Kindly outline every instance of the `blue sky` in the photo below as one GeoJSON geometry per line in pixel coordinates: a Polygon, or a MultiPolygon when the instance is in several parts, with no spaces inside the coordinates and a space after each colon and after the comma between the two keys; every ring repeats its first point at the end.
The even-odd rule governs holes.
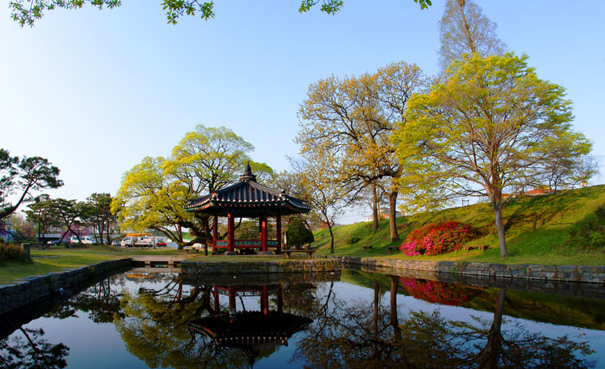
{"type": "MultiPolygon", "coordinates": [[[[187,16],[175,26],[168,25],[159,1],[124,0],[121,8],[100,11],[90,7],[79,10],[56,10],[49,12],[31,28],[21,28],[9,18],[8,4],[0,10],[0,123],[0,146],[15,155],[43,156],[60,168],[65,187],[49,192],[51,196],[82,200],[94,192],[116,193],[123,174],[147,156],[168,156],[181,139],[198,124],[209,126],[226,126],[254,145],[253,159],[266,163],[278,171],[289,169],[286,155],[295,156],[299,149],[293,141],[298,129],[297,112],[311,83],[330,76],[359,75],[397,61],[416,63],[428,74],[437,73],[438,22],[442,16],[444,1],[434,0],[431,8],[422,11],[412,0],[345,1],[344,9],[333,17],[315,10],[305,14],[297,13],[300,0],[216,1],[216,18],[208,21],[187,16]]],[[[574,103],[575,127],[594,141],[593,155],[605,156],[605,123],[603,117],[605,70],[605,1],[574,2],[559,0],[476,0],[486,16],[498,24],[498,34],[512,52],[529,54],[529,65],[536,68],[539,77],[563,86],[574,103]]],[[[354,217],[350,214],[341,222],[347,222],[354,217]]]]}

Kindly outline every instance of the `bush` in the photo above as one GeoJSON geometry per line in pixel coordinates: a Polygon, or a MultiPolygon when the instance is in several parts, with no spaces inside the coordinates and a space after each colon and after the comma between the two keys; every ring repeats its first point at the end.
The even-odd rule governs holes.
{"type": "Polygon", "coordinates": [[[300,246],[314,242],[314,238],[313,234],[305,225],[302,220],[298,218],[294,218],[288,228],[287,233],[286,231],[288,245],[296,247],[300,246]]]}
{"type": "Polygon", "coordinates": [[[411,232],[402,244],[400,248],[403,253],[408,256],[425,255],[433,255],[442,254],[454,251],[460,248],[467,242],[476,237],[477,233],[469,225],[459,222],[451,221],[433,224],[429,224],[411,232]]]}
{"type": "Polygon", "coordinates": [[[0,262],[31,262],[30,257],[26,253],[22,251],[20,246],[16,245],[6,244],[0,244],[0,262]]]}
{"type": "Polygon", "coordinates": [[[569,229],[570,239],[567,241],[571,247],[583,249],[600,249],[605,247],[605,206],[601,206],[593,213],[589,215],[569,229]]]}
{"type": "Polygon", "coordinates": [[[360,241],[361,239],[358,237],[352,237],[347,240],[347,244],[352,245],[360,241]]]}

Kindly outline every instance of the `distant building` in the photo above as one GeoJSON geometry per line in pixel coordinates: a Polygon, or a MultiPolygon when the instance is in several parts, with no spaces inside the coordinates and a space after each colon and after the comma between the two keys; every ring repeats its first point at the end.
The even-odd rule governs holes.
{"type": "Polygon", "coordinates": [[[546,187],[538,188],[522,193],[522,196],[535,196],[546,195],[552,193],[552,191],[550,187],[548,186],[544,186],[546,187]]]}

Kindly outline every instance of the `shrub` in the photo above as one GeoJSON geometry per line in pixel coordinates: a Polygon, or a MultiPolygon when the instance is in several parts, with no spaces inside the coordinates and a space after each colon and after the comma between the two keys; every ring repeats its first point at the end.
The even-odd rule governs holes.
{"type": "Polygon", "coordinates": [[[347,244],[352,245],[360,241],[361,239],[358,237],[352,237],[347,240],[347,244]]]}
{"type": "Polygon", "coordinates": [[[467,242],[476,237],[476,233],[470,225],[455,221],[449,221],[433,224],[429,224],[411,232],[402,244],[400,248],[403,253],[408,256],[425,255],[434,255],[446,253],[454,251],[460,248],[467,242]]]}
{"type": "Polygon", "coordinates": [[[568,232],[570,236],[569,240],[567,241],[572,247],[576,247],[582,249],[599,249],[605,247],[605,206],[600,206],[594,213],[590,214],[585,218],[570,228],[568,232]]]}
{"type": "Polygon", "coordinates": [[[288,228],[287,233],[286,231],[288,245],[296,247],[300,246],[314,242],[314,238],[313,234],[305,225],[302,220],[298,218],[294,218],[288,228]]]}
{"type": "Polygon", "coordinates": [[[0,262],[31,262],[30,257],[26,253],[22,251],[20,246],[16,245],[6,244],[0,244],[0,262]]]}

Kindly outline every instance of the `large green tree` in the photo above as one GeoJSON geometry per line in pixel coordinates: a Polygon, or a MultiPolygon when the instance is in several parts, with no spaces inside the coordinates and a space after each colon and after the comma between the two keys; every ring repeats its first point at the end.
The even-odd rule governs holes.
{"type": "Polygon", "coordinates": [[[41,157],[13,157],[6,149],[0,149],[0,219],[3,219],[17,210],[21,204],[34,200],[31,192],[46,189],[53,189],[63,186],[63,181],[58,179],[60,170],[46,159],[41,157]],[[8,199],[12,196],[15,196],[16,202],[14,203],[8,199]]]}
{"type": "Polygon", "coordinates": [[[569,148],[565,155],[572,160],[579,160],[591,150],[591,143],[581,134],[573,131],[570,123],[572,119],[571,102],[565,99],[564,88],[538,78],[534,70],[527,65],[527,57],[510,54],[485,58],[468,54],[463,61],[455,61],[447,72],[447,80],[434,86],[429,93],[415,95],[410,101],[408,120],[396,136],[400,157],[409,169],[405,182],[414,184],[414,192],[408,192],[419,205],[428,206],[426,199],[439,201],[442,206],[457,196],[472,196],[487,197],[494,211],[501,256],[508,256],[502,217],[502,207],[506,201],[529,186],[538,185],[549,158],[549,153],[554,144],[569,148]]]}
{"type": "MultiPolygon", "coordinates": [[[[33,26],[34,22],[42,17],[45,11],[58,8],[71,9],[81,8],[86,4],[102,9],[105,7],[112,9],[121,5],[121,0],[13,0],[8,4],[11,11],[11,18],[22,26],[27,25],[33,26]]],[[[185,15],[190,16],[200,15],[202,19],[207,20],[215,17],[214,6],[214,1],[184,0],[163,0],[161,4],[166,12],[168,23],[176,24],[178,18],[185,15]]],[[[344,4],[344,0],[300,0],[299,12],[306,12],[321,3],[320,10],[328,14],[334,14],[340,10],[344,4]]],[[[412,0],[416,3],[420,5],[421,9],[425,9],[432,4],[432,0],[412,0]]]]}
{"type": "Polygon", "coordinates": [[[248,154],[255,147],[226,127],[206,127],[199,124],[194,131],[188,133],[174,149],[171,157],[146,158],[124,175],[121,186],[112,204],[112,211],[119,216],[122,229],[139,230],[153,229],[161,232],[183,247],[186,243],[180,230],[187,227],[194,238],[190,243],[197,242],[206,243],[212,241],[210,216],[183,211],[188,200],[208,194],[236,181],[248,161],[259,179],[272,178],[272,169],[265,164],[251,161],[248,154]]]}

